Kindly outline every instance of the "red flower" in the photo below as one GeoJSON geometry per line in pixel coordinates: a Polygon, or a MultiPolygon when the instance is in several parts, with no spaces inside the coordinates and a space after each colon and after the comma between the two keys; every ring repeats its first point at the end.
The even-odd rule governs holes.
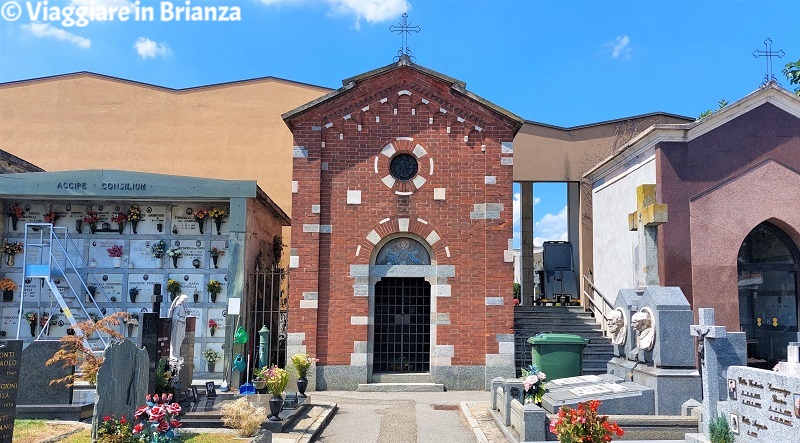
{"type": "Polygon", "coordinates": [[[169,394],[168,395],[165,401],[166,402],[171,402],[173,398],[173,394],[171,393],[169,394]]]}
{"type": "Polygon", "coordinates": [[[111,417],[107,415],[103,417],[103,421],[110,421],[111,419],[111,417]]]}
{"type": "Polygon", "coordinates": [[[127,424],[128,421],[127,420],[125,416],[123,415],[120,420],[120,424],[125,425],[123,424],[127,424]]]}
{"type": "Polygon", "coordinates": [[[148,408],[148,406],[141,406],[135,411],[134,415],[136,418],[140,418],[147,412],[148,408]]]}
{"type": "Polygon", "coordinates": [[[152,408],[149,412],[149,417],[151,422],[157,422],[162,420],[166,414],[166,410],[163,406],[157,405],[152,408]]]}
{"type": "Polygon", "coordinates": [[[172,415],[176,415],[180,413],[182,409],[178,403],[171,403],[173,404],[165,405],[165,406],[168,413],[172,415]]]}
{"type": "Polygon", "coordinates": [[[144,427],[143,423],[140,422],[135,425],[133,429],[133,433],[137,433],[141,432],[144,427]]]}
{"type": "Polygon", "coordinates": [[[182,426],[182,424],[177,420],[173,419],[170,423],[170,425],[174,428],[178,428],[182,426]]]}
{"type": "Polygon", "coordinates": [[[161,420],[157,428],[159,432],[165,432],[169,430],[170,428],[169,423],[165,420],[161,420]]]}

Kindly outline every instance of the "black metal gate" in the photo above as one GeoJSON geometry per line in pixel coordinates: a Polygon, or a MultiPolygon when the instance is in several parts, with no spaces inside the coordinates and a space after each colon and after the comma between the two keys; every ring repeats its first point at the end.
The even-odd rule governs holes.
{"type": "Polygon", "coordinates": [[[285,367],[286,355],[288,314],[287,301],[285,295],[288,290],[287,274],[281,269],[270,272],[258,272],[249,274],[246,289],[248,295],[247,300],[248,305],[246,323],[246,327],[250,336],[250,340],[247,345],[253,358],[252,367],[257,366],[259,339],[258,331],[265,326],[269,331],[269,365],[276,364],[281,367],[285,367]]]}
{"type": "Polygon", "coordinates": [[[379,373],[394,372],[429,372],[430,354],[430,285],[422,278],[383,278],[375,287],[374,363],[374,371],[379,373]]]}

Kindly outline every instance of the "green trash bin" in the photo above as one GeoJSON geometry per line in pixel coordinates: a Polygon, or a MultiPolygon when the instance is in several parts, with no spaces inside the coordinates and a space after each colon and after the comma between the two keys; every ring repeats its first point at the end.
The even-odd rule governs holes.
{"type": "Polygon", "coordinates": [[[532,360],[539,370],[545,373],[548,381],[557,379],[582,375],[583,348],[588,344],[589,340],[573,334],[551,333],[541,333],[527,340],[532,346],[532,360]]]}

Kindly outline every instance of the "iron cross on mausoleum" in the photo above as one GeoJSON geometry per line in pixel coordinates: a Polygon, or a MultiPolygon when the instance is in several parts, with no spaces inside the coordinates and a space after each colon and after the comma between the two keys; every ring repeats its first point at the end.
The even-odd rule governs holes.
{"type": "Polygon", "coordinates": [[[759,50],[755,50],[752,55],[757,58],[761,57],[765,57],[767,62],[767,72],[762,83],[762,87],[772,81],[778,81],[773,74],[772,65],[772,57],[782,58],[785,54],[783,50],[776,51],[772,51],[771,47],[772,45],[772,40],[768,37],[764,42],[766,49],[765,51],[759,50]]]}
{"type": "Polygon", "coordinates": [[[398,32],[401,36],[401,47],[396,58],[401,59],[404,57],[413,58],[410,50],[407,45],[407,36],[412,32],[419,33],[421,29],[419,26],[410,26],[407,20],[408,14],[404,13],[402,16],[402,24],[398,25],[391,25],[389,28],[391,32],[398,32]]]}
{"type": "Polygon", "coordinates": [[[642,184],[636,188],[637,200],[637,211],[628,214],[629,231],[638,231],[639,237],[637,256],[635,257],[637,282],[639,287],[659,285],[658,270],[657,239],[657,226],[668,221],[667,205],[656,202],[656,184],[642,184]]]}

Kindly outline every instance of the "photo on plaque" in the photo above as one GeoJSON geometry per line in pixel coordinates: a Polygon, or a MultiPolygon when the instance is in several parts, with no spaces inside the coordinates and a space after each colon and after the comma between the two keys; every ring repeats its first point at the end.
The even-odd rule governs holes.
{"type": "Polygon", "coordinates": [[[734,379],[728,379],[728,397],[732,400],[736,400],[737,398],[737,389],[736,380],[734,379]]]}
{"type": "Polygon", "coordinates": [[[739,416],[736,414],[731,414],[730,417],[730,429],[734,434],[739,435],[740,432],[739,427],[739,416]]]}
{"type": "Polygon", "coordinates": [[[800,418],[800,394],[795,393],[793,396],[794,414],[796,418],[800,418]]]}

